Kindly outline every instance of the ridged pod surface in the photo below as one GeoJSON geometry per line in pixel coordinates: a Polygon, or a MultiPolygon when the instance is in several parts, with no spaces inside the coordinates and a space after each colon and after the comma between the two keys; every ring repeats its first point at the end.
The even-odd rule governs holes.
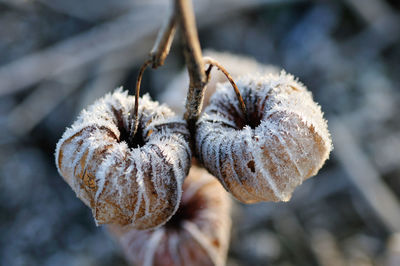
{"type": "Polygon", "coordinates": [[[152,101],[146,94],[139,102],[139,127],[133,141],[129,141],[129,129],[132,122],[130,115],[134,105],[134,97],[119,89],[98,100],[86,110],[83,110],[72,127],[67,129],[58,143],[55,154],[58,171],[85,204],[91,208],[97,224],[111,224],[130,225],[134,228],[141,229],[151,228],[165,223],[178,208],[182,192],[182,183],[190,169],[191,152],[188,142],[189,134],[186,124],[183,120],[176,118],[170,109],[152,101]]]}
{"type": "Polygon", "coordinates": [[[206,170],[193,166],[187,178],[184,183],[182,200],[179,208],[176,214],[164,226],[151,230],[134,230],[114,225],[108,226],[109,232],[115,237],[121,245],[128,260],[133,265],[151,266],[149,265],[162,266],[172,265],[177,266],[184,266],[189,265],[194,266],[221,265],[225,265],[229,241],[231,224],[230,211],[231,203],[228,194],[214,177],[208,174],[206,170]]]}
{"type": "Polygon", "coordinates": [[[199,159],[207,169],[221,181],[222,185],[239,200],[246,203],[251,203],[265,201],[288,201],[294,189],[306,179],[316,174],[329,156],[332,146],[329,132],[319,105],[313,101],[311,93],[299,82],[292,76],[282,71],[280,75],[250,75],[236,80],[237,84],[247,108],[247,119],[239,107],[239,103],[230,84],[226,83],[220,86],[212,97],[211,102],[197,123],[196,144],[196,151],[199,159]]]}

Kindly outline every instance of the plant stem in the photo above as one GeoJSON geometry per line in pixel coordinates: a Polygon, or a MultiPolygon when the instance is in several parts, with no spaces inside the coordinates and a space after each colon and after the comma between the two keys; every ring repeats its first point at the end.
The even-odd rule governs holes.
{"type": "Polygon", "coordinates": [[[152,68],[156,68],[163,65],[165,60],[169,53],[170,49],[176,30],[177,19],[176,18],[175,11],[174,9],[166,22],[160,30],[158,34],[157,38],[152,49],[150,53],[150,59],[146,60],[142,65],[139,71],[136,84],[135,103],[134,110],[131,115],[130,140],[132,141],[138,129],[139,119],[138,111],[141,81],[145,70],[152,63],[152,68]]]}
{"type": "Polygon", "coordinates": [[[241,110],[246,121],[246,123],[247,123],[251,122],[249,120],[247,111],[246,106],[238,88],[236,84],[233,79],[229,73],[219,62],[214,59],[210,57],[204,57],[203,59],[205,64],[206,64],[210,65],[206,72],[207,80],[209,79],[209,76],[213,66],[217,67],[226,77],[232,86],[234,90],[241,109],[241,110]]]}
{"type": "Polygon", "coordinates": [[[141,81],[145,70],[150,63],[152,63],[152,60],[146,60],[142,65],[139,71],[136,84],[135,101],[134,111],[131,115],[131,118],[132,124],[130,128],[130,141],[132,141],[137,131],[139,123],[139,116],[138,112],[139,102],[140,91],[141,81]]]}
{"type": "Polygon", "coordinates": [[[200,44],[199,42],[195,19],[192,2],[191,0],[175,0],[175,12],[182,31],[182,40],[184,55],[189,74],[190,81],[186,104],[186,110],[184,117],[188,123],[189,130],[194,134],[195,128],[195,124],[200,114],[204,96],[204,92],[207,81],[206,73],[205,73],[200,44]]]}
{"type": "Polygon", "coordinates": [[[160,30],[157,37],[156,41],[150,53],[150,55],[152,62],[152,68],[156,68],[163,65],[165,60],[169,53],[172,43],[176,30],[177,19],[174,9],[168,19],[160,30]]]}

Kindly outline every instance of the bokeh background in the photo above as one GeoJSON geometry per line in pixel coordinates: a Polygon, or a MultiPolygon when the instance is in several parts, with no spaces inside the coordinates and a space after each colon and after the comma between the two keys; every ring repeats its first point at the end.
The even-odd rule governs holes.
{"type": "MultiPolygon", "coordinates": [[[[249,56],[262,63],[282,68],[300,78],[313,93],[325,113],[334,142],[334,150],[329,160],[319,174],[298,187],[290,203],[234,204],[232,237],[227,265],[400,265],[400,115],[400,2],[396,0],[344,0],[332,1],[270,0],[194,0],[202,48],[249,56]]],[[[0,265],[127,265],[120,250],[104,228],[95,226],[90,212],[57,173],[54,161],[55,144],[80,111],[97,98],[121,85],[132,92],[139,65],[143,62],[151,48],[160,25],[165,19],[170,1],[142,0],[0,0],[0,265]]],[[[167,87],[182,70],[184,62],[179,41],[175,40],[171,53],[163,67],[145,72],[143,90],[158,100],[167,87]]]]}

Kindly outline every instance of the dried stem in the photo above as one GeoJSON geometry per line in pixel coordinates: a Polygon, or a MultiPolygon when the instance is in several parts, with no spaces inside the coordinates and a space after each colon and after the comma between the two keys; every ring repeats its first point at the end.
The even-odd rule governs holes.
{"type": "Polygon", "coordinates": [[[164,64],[165,60],[169,53],[170,49],[176,30],[176,24],[177,22],[175,12],[172,12],[168,19],[164,25],[160,30],[154,45],[150,53],[150,59],[146,60],[142,65],[139,71],[136,84],[135,101],[134,111],[131,115],[131,119],[132,123],[130,130],[130,141],[132,141],[136,133],[138,128],[139,120],[138,112],[140,91],[141,82],[145,69],[151,64],[154,69],[164,64]]]}
{"type": "Polygon", "coordinates": [[[139,122],[139,117],[138,113],[139,101],[140,90],[141,82],[144,72],[148,65],[152,63],[152,60],[146,60],[142,65],[139,71],[136,84],[135,101],[134,111],[131,115],[131,121],[133,121],[133,124],[130,129],[130,141],[132,141],[137,131],[139,122]]]}
{"type": "Polygon", "coordinates": [[[176,27],[177,21],[176,16],[174,12],[172,13],[159,32],[155,43],[150,53],[151,58],[152,62],[152,68],[156,68],[163,65],[166,58],[169,53],[173,40],[176,31],[176,27]]]}
{"type": "Polygon", "coordinates": [[[249,123],[247,110],[243,99],[237,86],[233,79],[226,69],[217,61],[214,59],[210,57],[204,57],[203,59],[205,64],[209,64],[209,66],[206,72],[207,78],[208,81],[211,70],[214,65],[216,67],[224,74],[231,84],[235,92],[240,105],[240,107],[247,122],[249,123]]]}
{"type": "Polygon", "coordinates": [[[189,74],[190,81],[186,104],[186,111],[183,117],[187,120],[189,129],[193,136],[195,132],[195,124],[201,112],[206,86],[213,66],[215,66],[224,73],[234,89],[238,99],[242,111],[246,120],[248,121],[246,107],[242,97],[235,83],[230,75],[227,71],[220,63],[210,57],[202,58],[202,54],[197,31],[193,7],[191,0],[175,0],[174,10],[160,31],[156,41],[150,53],[151,58],[144,63],[141,68],[138,77],[136,85],[135,108],[132,119],[134,125],[131,127],[130,136],[132,140],[138,128],[138,102],[141,80],[145,69],[151,62],[153,69],[163,65],[168,54],[176,31],[176,26],[179,22],[182,32],[182,40],[184,55],[189,74]],[[209,64],[208,70],[204,71],[204,63],[209,64]]]}
{"type": "Polygon", "coordinates": [[[204,91],[207,81],[206,73],[205,73],[201,50],[197,32],[193,8],[191,0],[175,0],[175,10],[182,32],[182,41],[185,59],[189,74],[190,80],[189,89],[186,102],[186,111],[183,117],[187,120],[190,131],[193,134],[195,130],[195,124],[200,114],[204,95],[204,91]]]}
{"type": "Polygon", "coordinates": [[[213,66],[214,65],[210,64],[205,73],[206,73],[206,78],[207,84],[209,82],[210,78],[211,71],[213,67],[213,66]]]}

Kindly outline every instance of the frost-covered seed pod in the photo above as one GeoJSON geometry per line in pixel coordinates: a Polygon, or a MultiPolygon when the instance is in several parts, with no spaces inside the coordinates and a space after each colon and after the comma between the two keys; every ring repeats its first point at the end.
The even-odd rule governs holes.
{"type": "Polygon", "coordinates": [[[188,142],[189,134],[186,124],[183,120],[176,118],[170,109],[153,101],[146,95],[139,101],[139,128],[132,141],[129,141],[129,129],[132,122],[130,115],[134,105],[134,98],[120,89],[98,100],[86,110],[82,111],[77,120],[65,133],[57,144],[56,153],[56,162],[59,172],[84,203],[91,208],[97,224],[106,224],[110,223],[124,225],[130,224],[133,228],[142,229],[151,228],[165,223],[178,208],[182,192],[182,183],[190,168],[191,152],[188,142]]]}
{"type": "Polygon", "coordinates": [[[196,151],[199,159],[207,169],[221,181],[222,185],[239,200],[246,203],[251,203],[263,201],[288,201],[294,189],[306,179],[316,174],[328,157],[332,148],[330,135],[319,105],[313,101],[311,93],[299,82],[293,76],[283,72],[279,75],[272,75],[264,76],[250,75],[236,80],[249,114],[247,120],[239,107],[239,103],[229,82],[221,85],[211,99],[211,102],[197,123],[196,144],[196,151]]]}
{"type": "Polygon", "coordinates": [[[184,183],[182,200],[179,208],[176,214],[164,226],[154,229],[145,231],[141,230],[134,230],[115,225],[107,226],[112,235],[117,238],[123,249],[127,259],[131,264],[136,266],[143,265],[148,266],[152,265],[163,266],[171,265],[180,266],[189,266],[225,265],[229,241],[231,224],[230,211],[231,202],[229,197],[217,180],[203,169],[193,166],[187,178],[184,183]]]}

